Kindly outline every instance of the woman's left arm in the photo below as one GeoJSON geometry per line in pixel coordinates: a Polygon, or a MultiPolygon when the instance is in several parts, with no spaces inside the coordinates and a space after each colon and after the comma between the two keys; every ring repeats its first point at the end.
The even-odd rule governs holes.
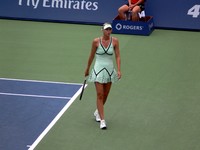
{"type": "Polygon", "coordinates": [[[117,38],[113,38],[114,46],[115,55],[117,67],[118,78],[120,79],[121,77],[121,62],[120,53],[119,46],[119,42],[117,38]]]}

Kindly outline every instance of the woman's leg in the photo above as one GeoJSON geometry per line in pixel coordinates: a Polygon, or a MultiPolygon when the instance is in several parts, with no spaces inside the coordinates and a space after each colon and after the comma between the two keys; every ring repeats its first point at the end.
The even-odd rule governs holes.
{"type": "Polygon", "coordinates": [[[139,21],[139,15],[138,14],[141,10],[139,6],[135,6],[132,10],[132,21],[139,21]]]}
{"type": "Polygon", "coordinates": [[[111,88],[112,83],[111,82],[109,83],[103,84],[96,82],[95,84],[97,95],[97,107],[101,120],[104,120],[104,104],[105,104],[111,88]]]}
{"type": "Polygon", "coordinates": [[[96,82],[95,83],[97,98],[96,104],[97,106],[98,112],[100,116],[101,120],[104,120],[104,107],[103,109],[104,101],[103,103],[104,99],[104,93],[103,84],[96,82]]]}
{"type": "Polygon", "coordinates": [[[107,98],[109,94],[111,88],[112,82],[108,82],[110,83],[104,84],[104,99],[103,104],[105,104],[107,100],[107,98]]]}
{"type": "Polygon", "coordinates": [[[125,14],[129,9],[130,8],[126,5],[121,6],[118,10],[119,17],[121,20],[125,20],[126,18],[125,14]]]}

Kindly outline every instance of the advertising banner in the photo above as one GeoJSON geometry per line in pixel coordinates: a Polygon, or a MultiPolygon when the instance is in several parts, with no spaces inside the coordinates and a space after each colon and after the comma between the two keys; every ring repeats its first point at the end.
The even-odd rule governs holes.
{"type": "MultiPolygon", "coordinates": [[[[70,22],[92,24],[101,24],[105,22],[111,22],[117,15],[117,11],[120,6],[127,3],[127,0],[0,0],[0,18],[10,18],[30,20],[52,21],[65,22],[70,22]]],[[[157,27],[164,28],[187,29],[191,29],[200,30],[200,0],[170,0],[166,1],[158,0],[146,0],[146,7],[145,11],[146,15],[153,16],[154,20],[154,26],[157,27]]]]}
{"type": "Polygon", "coordinates": [[[112,23],[113,31],[113,33],[120,34],[127,34],[144,35],[150,35],[154,29],[154,26],[153,17],[148,16],[144,17],[146,18],[145,21],[139,21],[135,22],[127,20],[123,21],[125,20],[120,20],[117,18],[114,19],[112,23]]]}
{"type": "Polygon", "coordinates": [[[118,1],[118,2],[107,0],[1,0],[0,3],[0,17],[6,17],[13,18],[26,19],[41,20],[70,22],[89,23],[93,24],[94,23],[96,24],[106,22],[111,22],[113,18],[117,13],[117,8],[121,5],[123,1],[118,1]]]}

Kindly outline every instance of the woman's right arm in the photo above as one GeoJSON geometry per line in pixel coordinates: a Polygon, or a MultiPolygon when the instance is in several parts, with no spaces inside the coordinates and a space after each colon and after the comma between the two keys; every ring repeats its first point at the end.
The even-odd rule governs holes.
{"type": "Polygon", "coordinates": [[[98,41],[98,39],[94,39],[92,43],[91,51],[89,56],[87,66],[85,72],[85,77],[89,75],[89,73],[90,67],[92,63],[96,52],[98,41]]]}

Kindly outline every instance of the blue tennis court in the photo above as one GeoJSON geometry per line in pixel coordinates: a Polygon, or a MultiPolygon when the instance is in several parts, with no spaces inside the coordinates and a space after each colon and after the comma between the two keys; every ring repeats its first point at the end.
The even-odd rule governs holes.
{"type": "Polygon", "coordinates": [[[55,82],[40,81],[12,79],[0,78],[0,133],[0,139],[1,143],[0,145],[0,149],[9,150],[22,150],[33,149],[41,140],[67,109],[70,106],[80,93],[82,84],[55,82]]]}

